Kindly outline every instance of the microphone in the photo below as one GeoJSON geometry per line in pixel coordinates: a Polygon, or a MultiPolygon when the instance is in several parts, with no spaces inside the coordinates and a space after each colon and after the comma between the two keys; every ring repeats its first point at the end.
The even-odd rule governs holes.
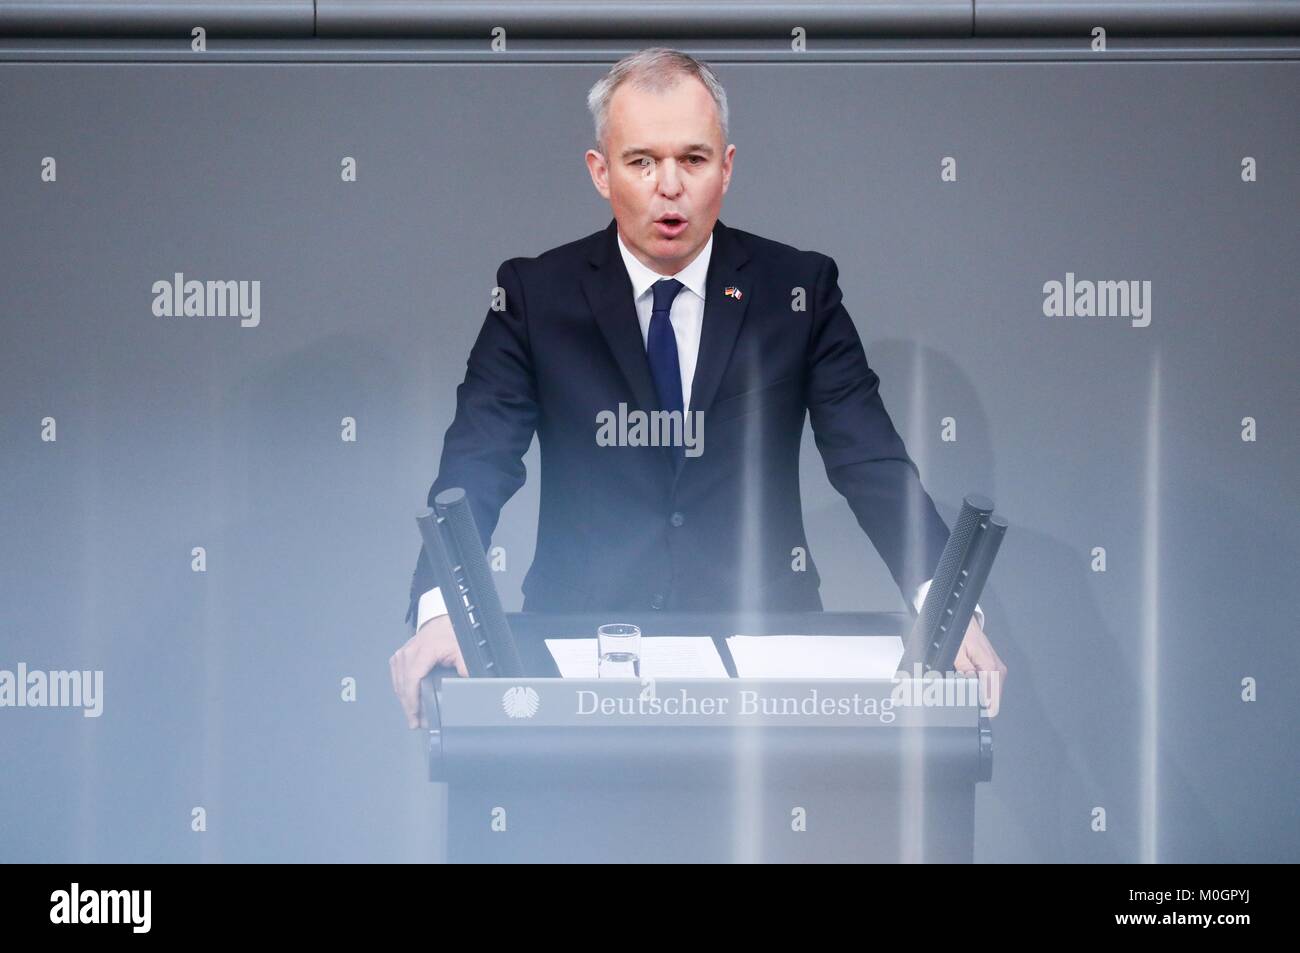
{"type": "Polygon", "coordinates": [[[441,590],[468,675],[472,677],[522,677],[524,673],[514,638],[502,608],[467,496],[463,488],[453,487],[440,492],[434,499],[434,508],[421,510],[416,519],[435,578],[441,590]]]}
{"type": "Polygon", "coordinates": [[[988,517],[974,541],[962,584],[954,593],[955,605],[949,602],[952,614],[948,622],[941,624],[941,636],[931,645],[926,658],[927,668],[941,672],[951,671],[980,594],[985,584],[992,564],[1007,528],[1007,521],[995,514],[988,517]]]}
{"type": "Polygon", "coordinates": [[[906,655],[909,662],[924,661],[927,669],[943,672],[950,671],[1008,525],[1004,518],[993,515],[994,503],[985,496],[973,493],[966,496],[955,525],[946,544],[920,612],[909,635],[906,655]]]}

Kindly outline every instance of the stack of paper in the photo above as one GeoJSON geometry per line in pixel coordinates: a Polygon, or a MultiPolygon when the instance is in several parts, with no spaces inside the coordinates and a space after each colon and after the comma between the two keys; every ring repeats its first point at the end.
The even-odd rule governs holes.
{"type": "Polygon", "coordinates": [[[768,635],[763,636],[734,635],[726,640],[739,676],[743,678],[838,678],[891,679],[895,674],[904,652],[903,640],[897,636],[768,635]]]}
{"type": "MultiPolygon", "coordinates": [[[[643,677],[668,678],[729,678],[728,674],[713,640],[707,637],[643,637],[640,642],[640,672],[643,677]]],[[[598,678],[597,640],[593,638],[570,639],[552,638],[544,640],[563,678],[598,678]]]]}

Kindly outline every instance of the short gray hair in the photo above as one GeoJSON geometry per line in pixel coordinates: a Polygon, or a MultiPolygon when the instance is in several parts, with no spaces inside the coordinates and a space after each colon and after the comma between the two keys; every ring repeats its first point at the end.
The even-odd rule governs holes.
{"type": "Polygon", "coordinates": [[[664,47],[655,47],[642,50],[621,59],[588,91],[587,104],[595,126],[595,148],[604,155],[609,105],[615,92],[624,82],[631,82],[636,89],[657,93],[673,88],[681,79],[694,76],[707,88],[715,103],[725,146],[728,134],[728,110],[726,93],[712,68],[703,62],[682,51],[664,47]]]}

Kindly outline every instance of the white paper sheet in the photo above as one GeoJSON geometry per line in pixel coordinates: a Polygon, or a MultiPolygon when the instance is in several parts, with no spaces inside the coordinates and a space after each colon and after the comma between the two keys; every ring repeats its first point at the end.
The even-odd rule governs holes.
{"type": "MultiPolygon", "coordinates": [[[[642,637],[640,655],[641,661],[640,670],[643,677],[670,678],[727,678],[728,674],[713,640],[707,637],[642,637]]],[[[544,640],[563,678],[598,678],[597,653],[597,642],[596,638],[568,639],[551,638],[544,640]]]]}
{"type": "Polygon", "coordinates": [[[903,640],[897,636],[774,635],[761,636],[733,635],[726,641],[736,665],[738,676],[744,678],[842,678],[891,679],[895,674],[904,652],[903,640]]]}

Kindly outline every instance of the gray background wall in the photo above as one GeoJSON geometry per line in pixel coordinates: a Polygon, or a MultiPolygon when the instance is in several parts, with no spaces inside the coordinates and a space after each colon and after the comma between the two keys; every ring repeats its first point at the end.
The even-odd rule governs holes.
{"type": "MultiPolygon", "coordinates": [[[[418,542],[412,518],[430,484],[470,345],[485,314],[497,264],[595,232],[611,218],[581,163],[590,135],[584,93],[619,55],[648,41],[576,58],[411,55],[314,61],[226,47],[224,61],[178,63],[176,52],[101,53],[42,61],[10,50],[0,64],[0,482],[0,668],[104,669],[105,712],[96,720],[65,710],[0,709],[0,860],[418,860],[438,856],[439,797],[422,779],[421,740],[403,727],[386,661],[403,639],[406,589],[418,542]],[[195,279],[260,279],[262,322],[152,316],[150,285],[179,271],[195,279]],[[340,183],[340,157],[358,158],[360,181],[340,183]],[[58,184],[39,181],[45,155],[58,158],[58,184]],[[207,547],[208,572],[190,572],[191,547],[207,547]],[[58,442],[39,440],[43,416],[58,418],[58,442]],[[357,418],[358,441],[339,441],[341,417],[357,418]],[[207,833],[189,831],[193,806],[208,809],[207,833]],[[338,700],[344,676],[358,679],[357,703],[338,700]]],[[[730,91],[737,168],[721,215],[728,224],[830,255],[893,418],[950,525],[963,492],[986,492],[1012,523],[983,603],[990,637],[1010,669],[994,781],[978,790],[979,861],[1296,860],[1295,618],[1288,601],[1297,564],[1296,303],[1300,296],[1300,69],[1293,54],[1079,56],[1076,46],[978,56],[916,45],[806,60],[703,47],[730,91]],[[1042,284],[1070,271],[1080,278],[1151,280],[1153,322],[1042,316],[1042,284]],[[958,183],[939,182],[944,155],[958,158],[958,183]],[[1258,158],[1259,182],[1240,181],[1244,155],[1258,158]],[[1239,700],[1245,676],[1259,679],[1259,701],[1239,700]],[[1241,441],[1242,417],[1258,419],[1258,442],[1241,441]],[[1107,548],[1107,572],[1090,571],[1092,547],[1107,548]],[[945,416],[957,418],[957,442],[938,439],[945,416]],[[1090,830],[1093,807],[1106,807],[1108,831],[1090,830]]],[[[882,562],[827,481],[809,433],[804,447],[805,514],[827,609],[898,610],[904,605],[882,562]]],[[[499,584],[507,609],[518,609],[535,533],[538,489],[533,478],[505,509],[495,541],[509,556],[499,584]]]]}

